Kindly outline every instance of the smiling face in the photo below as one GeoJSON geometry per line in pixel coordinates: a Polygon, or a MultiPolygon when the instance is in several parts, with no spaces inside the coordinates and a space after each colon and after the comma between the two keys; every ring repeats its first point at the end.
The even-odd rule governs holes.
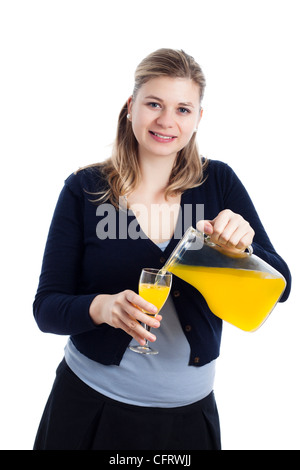
{"type": "Polygon", "coordinates": [[[139,157],[148,156],[168,156],[175,159],[178,152],[188,144],[200,121],[202,114],[200,103],[200,94],[199,87],[193,80],[185,78],[174,78],[161,76],[148,81],[140,88],[135,99],[129,98],[128,103],[128,110],[132,124],[132,128],[139,145],[139,157]]]}

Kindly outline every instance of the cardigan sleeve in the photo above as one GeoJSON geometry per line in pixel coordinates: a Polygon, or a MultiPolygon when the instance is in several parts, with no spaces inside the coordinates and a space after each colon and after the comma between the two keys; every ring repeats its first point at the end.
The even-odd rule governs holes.
{"type": "Polygon", "coordinates": [[[283,275],[287,283],[286,288],[279,302],[284,302],[288,298],[291,287],[291,274],[286,263],[276,251],[269,238],[265,230],[252,201],[246,189],[234,171],[227,165],[223,163],[224,173],[221,179],[222,183],[225,208],[231,209],[232,211],[241,215],[248,221],[255,232],[255,234],[252,245],[254,253],[269,264],[283,275]]]}
{"type": "MultiPolygon", "coordinates": [[[[83,251],[83,199],[78,192],[74,194],[67,180],[59,196],[50,227],[46,244],[39,283],[33,306],[33,313],[39,328],[45,332],[66,335],[73,335],[97,328],[89,314],[89,308],[93,298],[98,294],[81,295],[79,291],[79,283],[83,251]]],[[[70,176],[71,183],[77,177],[70,176]]]]}

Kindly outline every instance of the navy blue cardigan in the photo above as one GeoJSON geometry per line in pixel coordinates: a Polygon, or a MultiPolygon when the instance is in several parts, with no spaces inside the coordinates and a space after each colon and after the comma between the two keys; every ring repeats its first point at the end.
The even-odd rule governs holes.
{"type": "MultiPolygon", "coordinates": [[[[137,292],[140,270],[144,267],[161,268],[179,240],[174,235],[164,253],[143,234],[132,212],[120,214],[125,218],[126,227],[134,227],[133,233],[141,235],[134,238],[124,236],[124,218],[121,223],[119,211],[115,211],[116,216],[113,220],[111,211],[109,220],[114,222],[108,227],[110,238],[103,239],[99,238],[108,220],[108,213],[91,201],[92,197],[90,193],[98,190],[104,183],[98,169],[92,168],[80,171],[68,177],[59,197],[50,228],[46,245],[38,288],[33,306],[35,318],[41,331],[70,336],[77,349],[88,357],[103,364],[119,364],[128,345],[132,338],[121,329],[116,329],[106,324],[95,326],[89,315],[89,307],[95,296],[102,293],[113,294],[129,288],[137,292]],[[115,234],[115,238],[111,238],[111,229],[115,234]]],[[[275,251],[262,225],[249,196],[241,182],[229,166],[219,161],[210,161],[205,172],[206,180],[201,186],[188,190],[182,195],[181,206],[183,217],[178,219],[178,224],[184,224],[184,212],[193,208],[193,212],[189,216],[188,224],[195,227],[199,216],[196,212],[196,205],[204,204],[204,219],[213,219],[222,210],[226,208],[240,214],[248,221],[255,231],[253,246],[255,253],[283,274],[287,282],[287,287],[281,299],[283,303],[290,293],[291,277],[287,265],[275,251]]],[[[222,321],[211,312],[201,294],[191,286],[173,275],[173,283],[171,293],[182,327],[191,348],[189,365],[201,366],[217,358],[219,354],[222,329],[222,321]]],[[[181,226],[182,234],[186,227],[181,226]]]]}

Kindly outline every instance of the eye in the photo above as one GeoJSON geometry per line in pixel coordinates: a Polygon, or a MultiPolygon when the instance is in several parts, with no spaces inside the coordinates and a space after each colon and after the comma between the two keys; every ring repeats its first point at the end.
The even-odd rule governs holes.
{"type": "Polygon", "coordinates": [[[183,107],[181,107],[179,108],[178,109],[181,114],[187,114],[191,112],[189,109],[183,107]]]}
{"type": "Polygon", "coordinates": [[[148,105],[151,109],[152,108],[156,109],[160,107],[160,104],[156,102],[151,102],[147,103],[147,107],[148,105]]]}

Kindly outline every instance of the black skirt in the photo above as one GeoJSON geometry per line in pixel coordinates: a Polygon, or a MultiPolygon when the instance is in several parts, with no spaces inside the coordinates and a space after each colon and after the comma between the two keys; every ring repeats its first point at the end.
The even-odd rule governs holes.
{"type": "Polygon", "coordinates": [[[204,399],[190,405],[173,408],[139,407],[119,402],[102,395],[88,386],[77,377],[63,360],[57,368],[55,381],[42,417],[34,445],[34,450],[221,450],[219,420],[218,413],[213,392],[204,399]]]}

